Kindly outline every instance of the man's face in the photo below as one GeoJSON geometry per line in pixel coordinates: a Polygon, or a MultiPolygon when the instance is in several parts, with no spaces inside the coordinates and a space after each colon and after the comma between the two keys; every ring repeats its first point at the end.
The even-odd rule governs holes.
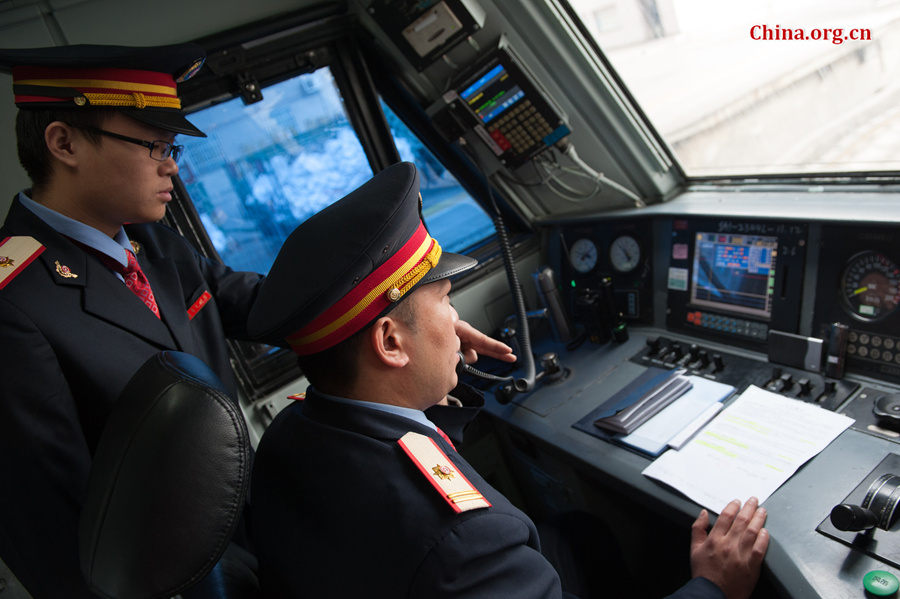
{"type": "Polygon", "coordinates": [[[435,396],[434,404],[442,398],[457,385],[456,366],[458,362],[457,352],[460,348],[460,341],[455,332],[458,315],[450,303],[449,292],[452,285],[445,279],[424,285],[415,291],[406,301],[411,301],[414,321],[409,329],[410,343],[408,351],[410,356],[409,368],[418,393],[425,397],[435,396]]]}
{"type": "MultiPolygon", "coordinates": [[[[151,158],[149,149],[130,142],[103,136],[100,141],[79,165],[81,179],[84,183],[79,192],[83,210],[92,225],[105,232],[114,231],[123,224],[153,222],[160,220],[165,214],[166,205],[172,198],[173,185],[171,179],[179,170],[172,158],[161,161],[151,158]]],[[[174,133],[151,127],[119,113],[115,113],[100,127],[104,130],[146,141],[174,141],[174,133]]]]}

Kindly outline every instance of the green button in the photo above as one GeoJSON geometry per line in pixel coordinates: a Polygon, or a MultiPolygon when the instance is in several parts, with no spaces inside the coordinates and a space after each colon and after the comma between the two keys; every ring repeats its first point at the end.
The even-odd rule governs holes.
{"type": "Polygon", "coordinates": [[[895,594],[900,586],[900,582],[896,576],[889,572],[881,570],[874,570],[869,572],[864,576],[863,581],[864,588],[873,595],[878,596],[889,596],[895,594]]]}

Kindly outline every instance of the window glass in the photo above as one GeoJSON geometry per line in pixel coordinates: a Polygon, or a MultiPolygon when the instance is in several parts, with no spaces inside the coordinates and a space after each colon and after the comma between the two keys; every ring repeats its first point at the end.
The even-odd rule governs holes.
{"type": "Polygon", "coordinates": [[[382,101],[382,106],[402,160],[414,163],[419,171],[420,181],[420,190],[423,200],[423,218],[431,234],[440,244],[443,250],[460,253],[491,236],[494,232],[493,222],[481,207],[462,187],[458,181],[392,111],[382,101]]]}
{"type": "Polygon", "coordinates": [[[301,222],[362,184],[373,175],[365,155],[344,111],[340,96],[329,69],[324,68],[265,88],[262,101],[246,106],[238,97],[192,114],[190,120],[207,134],[208,138],[178,137],[186,152],[179,163],[181,177],[199,213],[204,226],[224,262],[235,269],[267,273],[284,240],[301,222]]]}
{"type": "Polygon", "coordinates": [[[897,170],[900,166],[900,17],[900,3],[896,0],[745,0],[736,3],[717,0],[569,0],[571,4],[662,137],[670,147],[689,176],[897,170]]]}
{"type": "MultiPolygon", "coordinates": [[[[208,138],[178,137],[186,152],[179,164],[181,177],[197,209],[203,225],[224,262],[235,269],[267,273],[285,238],[303,221],[368,180],[373,175],[365,155],[345,113],[338,90],[329,70],[325,68],[264,88],[262,101],[246,106],[239,97],[192,114],[190,119],[207,134],[208,138]]],[[[435,157],[384,104],[401,158],[415,163],[419,169],[424,217],[430,231],[446,251],[461,252],[494,233],[491,220],[435,157]]]]}

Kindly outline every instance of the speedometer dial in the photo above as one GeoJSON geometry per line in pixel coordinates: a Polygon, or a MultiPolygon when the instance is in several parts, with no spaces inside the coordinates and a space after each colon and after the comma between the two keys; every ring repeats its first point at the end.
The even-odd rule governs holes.
{"type": "Polygon", "coordinates": [[[867,250],[854,256],[848,262],[841,280],[841,297],[844,307],[850,314],[859,319],[869,321],[879,320],[894,312],[900,305],[900,271],[894,262],[881,253],[867,250]]]}

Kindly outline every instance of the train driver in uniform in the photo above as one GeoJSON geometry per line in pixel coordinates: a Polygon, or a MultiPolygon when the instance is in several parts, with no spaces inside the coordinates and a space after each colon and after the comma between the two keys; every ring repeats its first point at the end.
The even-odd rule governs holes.
{"type": "MultiPolygon", "coordinates": [[[[383,170],[363,186],[306,221],[288,237],[262,287],[249,319],[251,333],[284,339],[297,354],[311,384],[305,399],[284,409],[266,431],[259,445],[253,472],[250,526],[260,565],[260,581],[266,597],[559,597],[562,591],[558,574],[542,555],[535,525],[477,473],[422,411],[441,401],[457,386],[457,314],[449,302],[450,277],[474,266],[474,259],[442,251],[419,219],[418,173],[410,163],[400,163],[383,170]],[[313,253],[332,257],[327,261],[305,261],[303,257],[313,253]]],[[[756,583],[768,542],[764,509],[752,498],[741,507],[737,500],[727,506],[711,530],[705,509],[693,525],[691,547],[692,579],[672,597],[745,599],[756,583]]]]}
{"type": "MultiPolygon", "coordinates": [[[[15,197],[0,233],[0,370],[0,556],[34,597],[92,597],[81,576],[78,563],[77,523],[93,452],[108,413],[132,374],[156,352],[168,349],[191,353],[206,362],[236,396],[225,337],[247,339],[246,319],[263,277],[256,273],[238,272],[199,254],[185,239],[159,223],[171,198],[180,150],[175,135],[205,136],[184,117],[176,85],[194,75],[204,62],[205,50],[194,44],[156,47],[78,46],[0,51],[0,69],[10,70],[18,113],[16,127],[19,158],[33,184],[15,197]]],[[[458,327],[473,360],[475,351],[514,361],[510,348],[461,323],[458,327]]]]}

